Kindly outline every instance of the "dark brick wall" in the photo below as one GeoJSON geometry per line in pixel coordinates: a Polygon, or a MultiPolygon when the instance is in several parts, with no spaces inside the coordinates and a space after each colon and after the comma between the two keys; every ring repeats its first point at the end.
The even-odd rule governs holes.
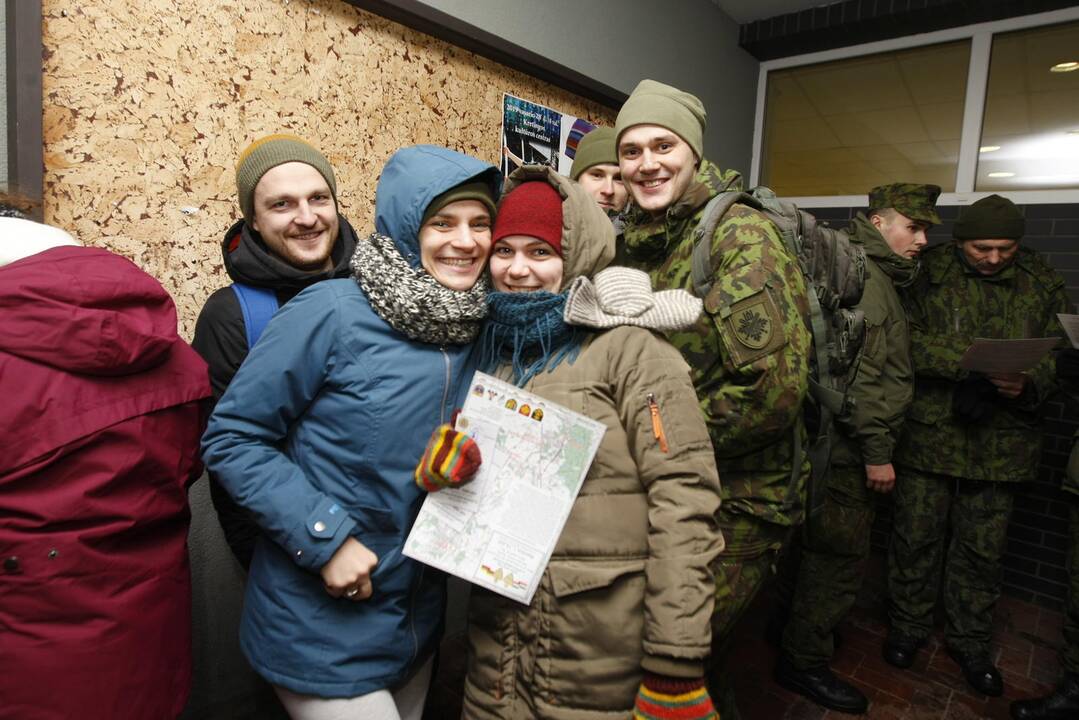
{"type": "MultiPolygon", "coordinates": [[[[1062,605],[1066,592],[1065,557],[1068,505],[1072,501],[1060,488],[1074,433],[1079,422],[1079,405],[1060,396],[1047,404],[1043,425],[1045,436],[1037,480],[1019,489],[1009,530],[1007,553],[1004,560],[1004,589],[1008,594],[1056,609],[1062,605]]],[[[1024,244],[1042,253],[1048,261],[1064,278],[1073,304],[1079,305],[1079,204],[1024,205],[1027,227],[1024,244]]],[[[887,545],[891,527],[891,502],[882,497],[873,534],[873,548],[882,553],[887,545]]],[[[960,212],[958,206],[938,207],[943,223],[929,231],[930,244],[950,241],[952,225],[960,212]]],[[[841,227],[863,208],[811,208],[810,212],[834,226],[841,227]]]]}

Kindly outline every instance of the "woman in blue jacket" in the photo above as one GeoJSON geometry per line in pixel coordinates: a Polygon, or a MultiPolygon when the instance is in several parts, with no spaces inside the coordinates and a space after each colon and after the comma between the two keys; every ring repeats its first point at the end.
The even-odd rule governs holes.
{"type": "Polygon", "coordinates": [[[490,246],[490,230],[500,177],[494,166],[434,145],[399,150],[384,167],[376,192],[376,232],[359,244],[352,260],[353,278],[319,282],[299,294],[276,314],[216,407],[203,440],[204,460],[237,502],[252,511],[263,532],[251,565],[240,629],[241,646],[255,670],[272,684],[292,718],[420,718],[446,601],[443,578],[400,552],[423,497],[412,476],[432,427],[449,421],[474,370],[469,351],[486,311],[483,272],[490,246]]]}

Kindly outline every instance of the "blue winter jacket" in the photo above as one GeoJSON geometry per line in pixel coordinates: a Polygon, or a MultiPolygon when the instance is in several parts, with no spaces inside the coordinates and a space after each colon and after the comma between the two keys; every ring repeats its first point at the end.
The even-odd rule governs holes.
{"type": "MultiPolygon", "coordinates": [[[[275,315],[216,406],[203,441],[204,459],[226,490],[242,505],[252,510],[263,532],[251,566],[240,629],[241,647],[257,672],[271,682],[299,693],[330,697],[350,697],[400,685],[435,649],[441,628],[445,600],[444,577],[400,553],[423,497],[411,476],[433,428],[448,419],[461,401],[473,368],[469,346],[440,347],[409,340],[377,316],[353,278],[320,282],[301,292],[275,315]],[[350,534],[380,558],[372,577],[373,597],[359,602],[333,598],[325,591],[319,572],[350,534]]],[[[385,167],[376,192],[377,227],[392,238],[415,266],[419,264],[417,236],[423,210],[437,194],[480,175],[497,187],[498,173],[491,165],[443,148],[419,146],[400,150],[385,167]]]]}

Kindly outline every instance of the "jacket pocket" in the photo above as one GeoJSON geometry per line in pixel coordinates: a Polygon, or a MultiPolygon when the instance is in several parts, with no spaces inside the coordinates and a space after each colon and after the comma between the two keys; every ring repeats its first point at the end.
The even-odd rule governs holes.
{"type": "Polygon", "coordinates": [[[352,536],[377,556],[378,562],[371,574],[371,581],[375,593],[400,594],[407,593],[412,576],[410,569],[412,561],[400,554],[404,544],[402,533],[398,530],[396,520],[391,512],[375,507],[353,504],[348,507],[349,515],[357,525],[352,536]]]}
{"type": "Polygon", "coordinates": [[[631,559],[606,559],[595,561],[552,561],[548,568],[549,594],[540,599],[544,619],[537,661],[536,685],[539,696],[548,703],[590,710],[618,710],[631,708],[641,677],[642,641],[644,630],[645,561],[644,557],[631,559]]]}
{"type": "Polygon", "coordinates": [[[574,594],[612,585],[616,580],[624,575],[635,573],[643,573],[645,566],[645,558],[636,559],[592,562],[586,561],[564,561],[552,560],[547,571],[551,579],[553,595],[557,598],[563,598],[574,594]]]}

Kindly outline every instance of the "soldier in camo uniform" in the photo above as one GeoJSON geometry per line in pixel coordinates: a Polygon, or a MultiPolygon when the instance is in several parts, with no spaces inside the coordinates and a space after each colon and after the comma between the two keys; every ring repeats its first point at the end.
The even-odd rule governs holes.
{"type": "MultiPolygon", "coordinates": [[[[776,554],[802,519],[804,486],[810,468],[803,451],[805,432],[800,408],[807,391],[810,344],[806,287],[798,262],[786,249],[773,224],[758,211],[736,203],[718,226],[711,241],[714,284],[704,301],[705,312],[694,329],[668,335],[687,360],[710,433],[723,488],[720,524],[728,545],[716,568],[716,607],[713,619],[713,657],[709,680],[712,697],[719,698],[721,718],[734,720],[738,717],[730,686],[720,673],[724,652],[736,623],[773,569],[776,554]]],[[[656,289],[681,288],[692,291],[691,262],[695,231],[707,201],[720,192],[741,187],[738,173],[722,171],[701,156],[705,111],[697,97],[649,79],[640,83],[620,111],[616,123],[620,170],[633,199],[624,230],[624,261],[649,272],[656,289]]]]}
{"type": "Polygon", "coordinates": [[[874,188],[869,194],[869,212],[857,216],[848,230],[852,241],[862,246],[868,258],[866,286],[858,308],[866,315],[867,335],[857,373],[848,391],[855,404],[851,416],[839,420],[840,435],[834,440],[824,508],[807,519],[812,531],[802,536],[800,565],[775,677],[781,684],[823,706],[844,712],[860,714],[868,709],[868,699],[856,687],[835,676],[827,666],[833,655],[833,635],[835,628],[854,604],[870,549],[870,530],[874,517],[875,493],[891,493],[896,479],[892,458],[912,396],[914,380],[906,315],[896,289],[912,284],[918,271],[917,257],[927,243],[926,230],[941,221],[934,207],[941,188],[934,185],[899,183],[874,188]]]}
{"type": "Polygon", "coordinates": [[[893,532],[889,553],[890,631],[883,648],[884,660],[899,668],[909,667],[931,630],[943,562],[947,649],[972,687],[985,695],[1001,695],[1004,684],[989,655],[993,609],[1000,592],[1001,562],[1016,483],[1034,480],[1041,444],[1037,410],[1055,387],[1053,363],[1048,356],[1027,373],[983,374],[960,369],[960,357],[974,338],[1017,338],[1062,335],[1056,313],[1069,310],[1063,280],[1035,251],[1019,246],[1026,224],[1016,205],[994,194],[967,207],[954,227],[955,244],[936,245],[923,253],[919,280],[903,293],[911,329],[911,345],[916,377],[915,396],[895,458],[898,467],[893,532]],[[951,541],[944,548],[951,513],[951,541]]]}
{"type": "MultiPolygon", "coordinates": [[[[1060,662],[1064,671],[1063,678],[1051,694],[1042,697],[1012,702],[1010,710],[1014,720],[1067,720],[1079,718],[1079,432],[1072,448],[1062,489],[1069,500],[1069,541],[1066,570],[1070,578],[1063,630],[1063,646],[1060,653],[1060,662]]],[[[1057,374],[1065,391],[1074,398],[1079,399],[1079,350],[1069,348],[1061,352],[1057,359],[1057,374]]]]}

